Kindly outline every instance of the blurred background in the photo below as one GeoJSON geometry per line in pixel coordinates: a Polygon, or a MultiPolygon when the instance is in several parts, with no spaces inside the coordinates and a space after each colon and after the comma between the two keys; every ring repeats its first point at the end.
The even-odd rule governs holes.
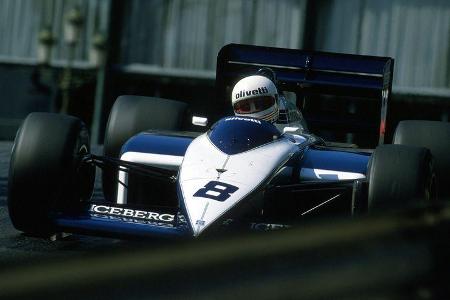
{"type": "MultiPolygon", "coordinates": [[[[31,111],[49,111],[67,113],[81,117],[90,126],[93,143],[101,143],[110,107],[118,95],[129,94],[164,97],[188,102],[200,114],[207,114],[215,97],[215,75],[216,57],[220,48],[229,43],[238,43],[369,55],[388,56],[395,58],[393,94],[389,112],[393,125],[400,119],[428,119],[448,121],[450,90],[450,2],[446,0],[382,0],[378,1],[360,0],[339,1],[335,0],[130,0],[0,0],[0,139],[13,139],[21,120],[31,111]]],[[[335,106],[324,100],[306,110],[305,115],[308,119],[319,111],[355,115],[369,107],[375,116],[380,116],[376,106],[350,99],[335,106]]],[[[358,142],[358,137],[350,134],[333,137],[348,142],[358,142]]]]}
{"type": "MultiPolygon", "coordinates": [[[[400,119],[426,119],[448,121],[450,109],[450,0],[126,0],[0,0],[0,140],[12,140],[22,120],[32,111],[67,113],[81,117],[91,130],[92,142],[101,144],[110,108],[118,95],[127,94],[163,97],[188,102],[197,115],[208,115],[214,107],[216,56],[222,46],[231,43],[394,57],[393,93],[388,114],[390,134],[400,119]]],[[[66,299],[79,299],[81,295],[107,295],[113,298],[141,299],[144,292],[154,298],[198,298],[198,290],[204,291],[204,299],[248,298],[249,293],[257,298],[320,299],[340,298],[351,299],[384,299],[385,294],[394,294],[393,299],[448,299],[448,258],[450,222],[450,209],[410,212],[400,215],[377,216],[361,220],[327,221],[280,234],[237,237],[231,241],[175,245],[172,249],[151,247],[117,257],[113,254],[100,258],[106,249],[140,248],[140,244],[125,247],[126,243],[74,239],[51,244],[16,235],[8,221],[1,226],[9,232],[0,237],[0,265],[15,272],[0,274],[0,296],[21,292],[24,299],[49,299],[63,294],[66,299]],[[38,264],[46,257],[56,264],[40,269],[13,269],[12,265],[25,257],[38,264]],[[76,257],[80,258],[67,265],[67,257],[76,257]],[[87,259],[85,255],[96,252],[98,256],[87,259]],[[368,290],[374,297],[361,297],[368,290]]],[[[304,114],[314,132],[332,139],[365,145],[364,133],[343,132],[330,134],[325,128],[314,127],[316,116],[339,116],[353,120],[359,116],[372,116],[379,121],[379,103],[357,99],[322,98],[304,107],[304,114]]],[[[376,121],[372,133],[376,136],[378,128],[376,121]]]]}

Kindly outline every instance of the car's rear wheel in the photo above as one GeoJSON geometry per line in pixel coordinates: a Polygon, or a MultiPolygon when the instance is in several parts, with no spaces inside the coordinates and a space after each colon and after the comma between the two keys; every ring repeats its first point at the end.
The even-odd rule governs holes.
{"type": "Polygon", "coordinates": [[[419,121],[409,120],[407,121],[401,121],[397,127],[394,135],[393,142],[394,144],[424,147],[429,149],[433,156],[437,182],[437,196],[440,198],[450,198],[450,190],[449,186],[450,180],[450,124],[448,123],[435,121],[419,121]]]}
{"type": "Polygon", "coordinates": [[[435,197],[435,176],[432,157],[430,152],[427,148],[399,145],[383,145],[377,147],[372,155],[368,175],[369,182],[368,193],[368,209],[370,212],[377,211],[401,209],[416,205],[423,201],[427,202],[435,197]]]}
{"type": "MultiPolygon", "coordinates": [[[[104,154],[106,157],[119,158],[122,145],[130,138],[140,132],[151,129],[154,130],[180,130],[186,122],[187,105],[185,103],[173,100],[139,96],[127,96],[119,96],[114,104],[110,113],[105,134],[104,149],[104,154]]],[[[104,196],[107,201],[112,201],[116,198],[117,176],[117,170],[114,168],[108,168],[103,170],[102,177],[102,181],[104,196]]]]}
{"type": "Polygon", "coordinates": [[[81,163],[81,158],[90,151],[88,132],[82,121],[74,117],[64,115],[45,113],[31,113],[23,122],[16,136],[11,157],[8,181],[8,207],[11,220],[15,228],[28,234],[45,235],[51,233],[53,229],[50,214],[54,209],[62,209],[77,201],[89,199],[92,194],[95,176],[95,167],[81,163]]]}

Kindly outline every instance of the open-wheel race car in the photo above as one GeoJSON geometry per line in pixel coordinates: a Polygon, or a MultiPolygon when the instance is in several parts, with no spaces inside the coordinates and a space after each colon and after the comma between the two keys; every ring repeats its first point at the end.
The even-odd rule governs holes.
{"type": "Polygon", "coordinates": [[[288,227],[309,216],[332,214],[357,214],[403,208],[421,202],[449,196],[446,182],[449,178],[450,124],[433,121],[402,121],[396,128],[392,144],[384,144],[387,108],[391,93],[394,62],[391,58],[319,52],[231,44],[224,47],[218,55],[217,76],[218,101],[229,104],[231,87],[242,77],[266,66],[276,73],[280,89],[299,95],[319,94],[367,97],[378,100],[381,106],[379,124],[379,146],[371,150],[356,148],[352,145],[328,142],[308,131],[299,111],[301,96],[285,105],[277,122],[273,124],[256,118],[226,114],[209,128],[205,127],[208,119],[193,116],[188,112],[187,104],[178,101],[140,96],[120,96],[111,110],[106,130],[103,157],[90,153],[88,131],[81,120],[70,116],[45,113],[32,113],[24,121],[16,136],[11,159],[8,188],[8,207],[13,226],[26,233],[44,235],[56,232],[128,236],[170,236],[191,237],[228,228],[271,229],[288,227]],[[96,168],[102,169],[103,201],[91,200],[96,168]],[[203,131],[183,131],[186,118],[203,131]]]}

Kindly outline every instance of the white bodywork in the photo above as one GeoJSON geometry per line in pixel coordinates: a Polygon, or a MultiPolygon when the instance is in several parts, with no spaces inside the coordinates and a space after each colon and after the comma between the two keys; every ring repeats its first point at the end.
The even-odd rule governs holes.
{"type": "Polygon", "coordinates": [[[338,171],[322,169],[302,168],[300,171],[300,179],[305,180],[349,180],[364,179],[366,175],[359,173],[338,171]]]}
{"type": "MultiPolygon", "coordinates": [[[[179,173],[179,183],[190,222],[196,236],[254,190],[267,179],[298,150],[298,143],[283,138],[249,151],[233,155],[228,155],[219,150],[211,143],[206,135],[203,135],[193,141],[188,148],[179,173]],[[216,181],[238,187],[237,191],[233,192],[226,201],[219,201],[207,198],[193,196],[196,192],[212,181],[216,181]]],[[[212,195],[216,192],[211,191],[212,195]]]]}
{"type": "MultiPolygon", "coordinates": [[[[192,141],[184,156],[176,156],[160,154],[133,152],[127,152],[120,156],[122,160],[175,170],[179,169],[178,182],[188,217],[195,236],[199,234],[261,185],[272,177],[278,171],[289,174],[293,169],[282,166],[298,151],[300,146],[307,141],[302,135],[287,134],[272,142],[248,151],[232,155],[228,155],[216,148],[205,133],[192,141]],[[220,183],[233,186],[237,189],[228,195],[225,201],[195,195],[198,191],[204,189],[210,182],[219,182],[212,190],[208,191],[207,195],[216,196],[221,193],[216,190],[227,190],[220,183]]],[[[300,180],[340,180],[365,178],[365,174],[318,169],[302,168],[300,174],[300,180]]],[[[127,204],[127,189],[120,183],[118,189],[117,204],[127,204]]],[[[119,171],[119,180],[127,186],[128,180],[128,173],[119,171]]]]}

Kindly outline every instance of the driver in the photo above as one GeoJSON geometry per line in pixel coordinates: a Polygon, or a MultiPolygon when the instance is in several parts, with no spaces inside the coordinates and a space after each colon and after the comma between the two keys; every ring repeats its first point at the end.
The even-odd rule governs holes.
{"type": "Polygon", "coordinates": [[[301,113],[297,108],[295,104],[287,100],[283,92],[279,93],[275,82],[277,82],[275,72],[269,68],[261,68],[256,75],[246,77],[237,82],[232,91],[232,104],[235,115],[245,117],[251,117],[267,121],[273,123],[278,129],[283,131],[286,126],[293,128],[297,128],[298,132],[307,132],[307,128],[306,123],[301,113]]]}
{"type": "Polygon", "coordinates": [[[232,104],[234,112],[236,116],[251,117],[264,120],[273,123],[278,120],[279,112],[278,100],[279,96],[275,83],[267,77],[262,75],[253,75],[244,78],[237,82],[232,91],[232,104]]]}

